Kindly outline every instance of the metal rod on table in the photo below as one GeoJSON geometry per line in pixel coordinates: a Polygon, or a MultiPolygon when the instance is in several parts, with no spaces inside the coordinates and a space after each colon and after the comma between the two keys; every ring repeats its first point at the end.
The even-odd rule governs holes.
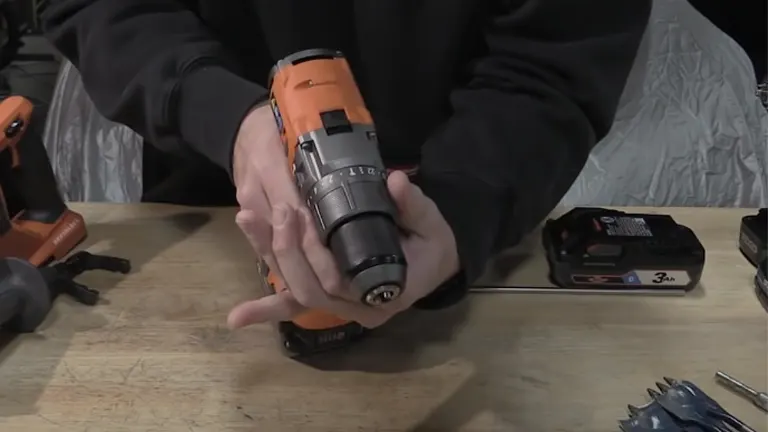
{"type": "Polygon", "coordinates": [[[768,395],[764,392],[759,392],[737,379],[730,376],[722,371],[718,371],[715,376],[717,381],[729,389],[741,395],[752,402],[755,406],[768,413],[768,395]]]}
{"type": "Polygon", "coordinates": [[[614,289],[578,288],[536,287],[524,287],[520,286],[498,287],[479,286],[475,287],[470,287],[469,292],[479,294],[539,294],[543,293],[548,294],[580,294],[603,295],[633,295],[656,296],[673,296],[677,297],[684,296],[686,292],[680,289],[657,290],[649,289],[614,289]]]}

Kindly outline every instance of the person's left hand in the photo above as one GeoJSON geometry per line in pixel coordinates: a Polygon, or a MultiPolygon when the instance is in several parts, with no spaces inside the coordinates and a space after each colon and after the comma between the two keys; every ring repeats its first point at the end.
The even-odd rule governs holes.
{"type": "Polygon", "coordinates": [[[258,233],[270,232],[268,227],[259,226],[264,221],[243,209],[237,216],[237,223],[256,250],[271,249],[278,268],[271,269],[288,286],[286,290],[238,305],[229,314],[228,323],[231,328],[238,328],[257,323],[288,321],[309,309],[321,309],[346,320],[355,321],[368,328],[378,327],[396,314],[410,307],[459,271],[459,264],[454,235],[433,201],[424,195],[420,188],[412,184],[403,172],[394,172],[388,176],[388,187],[399,211],[401,228],[409,234],[400,237],[408,265],[406,287],[399,298],[380,307],[369,307],[355,300],[348,284],[340,274],[331,253],[321,242],[310,215],[304,207],[298,210],[279,204],[274,208],[271,245],[263,244],[271,239],[258,237],[258,233]]]}

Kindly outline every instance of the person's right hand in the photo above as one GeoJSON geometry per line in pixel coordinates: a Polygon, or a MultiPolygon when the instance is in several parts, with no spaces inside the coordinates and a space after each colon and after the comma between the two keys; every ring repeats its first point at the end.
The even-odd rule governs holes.
{"type": "Polygon", "coordinates": [[[233,176],[236,189],[236,197],[241,209],[236,220],[258,255],[273,269],[277,267],[271,252],[272,234],[272,221],[273,207],[282,204],[298,210],[301,202],[270,106],[265,104],[252,110],[242,122],[235,143],[233,154],[233,176]],[[243,229],[247,222],[248,230],[243,229]]]}

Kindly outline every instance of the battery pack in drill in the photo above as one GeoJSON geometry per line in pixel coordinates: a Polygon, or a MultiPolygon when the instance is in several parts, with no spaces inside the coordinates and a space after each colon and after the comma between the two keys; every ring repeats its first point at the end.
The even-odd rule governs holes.
{"type": "Polygon", "coordinates": [[[278,337],[283,351],[288,357],[305,358],[311,355],[342,348],[362,338],[367,333],[367,329],[354,322],[350,322],[329,328],[319,329],[312,329],[304,328],[291,321],[277,322],[278,337]]]}
{"type": "Polygon", "coordinates": [[[543,231],[543,241],[549,263],[552,282],[563,288],[575,289],[617,291],[688,291],[694,288],[700,280],[705,260],[705,250],[693,231],[677,223],[669,215],[645,214],[631,214],[621,211],[599,208],[575,208],[559,218],[547,221],[543,231]]]}
{"type": "MultiPolygon", "coordinates": [[[[329,314],[321,314],[314,310],[310,310],[290,321],[282,321],[275,324],[275,328],[280,349],[286,356],[296,359],[306,358],[312,355],[345,347],[365,336],[368,330],[357,322],[344,320],[329,314]]],[[[285,289],[284,282],[271,273],[267,264],[262,259],[257,266],[258,271],[262,279],[262,285],[265,295],[272,295],[285,289]]]]}
{"type": "Polygon", "coordinates": [[[759,210],[757,214],[743,217],[741,222],[739,238],[739,248],[743,255],[755,266],[768,256],[768,209],[764,208],[759,210]]]}

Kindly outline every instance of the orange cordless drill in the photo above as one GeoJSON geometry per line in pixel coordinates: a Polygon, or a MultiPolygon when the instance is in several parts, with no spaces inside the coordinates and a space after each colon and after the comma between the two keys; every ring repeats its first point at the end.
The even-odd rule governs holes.
{"type": "MultiPolygon", "coordinates": [[[[321,238],[336,258],[339,269],[363,304],[375,307],[398,298],[405,285],[407,263],[400,244],[396,207],[388,191],[386,183],[387,172],[380,154],[373,120],[365,105],[348,63],[343,54],[337,51],[317,49],[298,52],[279,61],[271,71],[269,79],[271,106],[300,194],[310,210],[321,238]]],[[[278,328],[282,344],[289,354],[300,356],[345,345],[363,334],[365,329],[357,323],[344,320],[320,310],[312,310],[289,322],[279,323],[278,328]]],[[[286,289],[285,284],[267,270],[267,287],[275,292],[286,289]]]]}
{"type": "Polygon", "coordinates": [[[29,126],[33,109],[32,103],[23,97],[12,96],[0,101],[0,126],[2,130],[0,137],[0,258],[19,258],[39,268],[61,259],[86,238],[86,231],[83,219],[80,215],[68,209],[62,198],[46,151],[40,138],[27,130],[29,126]],[[13,203],[5,197],[14,191],[21,203],[13,203]]]}

